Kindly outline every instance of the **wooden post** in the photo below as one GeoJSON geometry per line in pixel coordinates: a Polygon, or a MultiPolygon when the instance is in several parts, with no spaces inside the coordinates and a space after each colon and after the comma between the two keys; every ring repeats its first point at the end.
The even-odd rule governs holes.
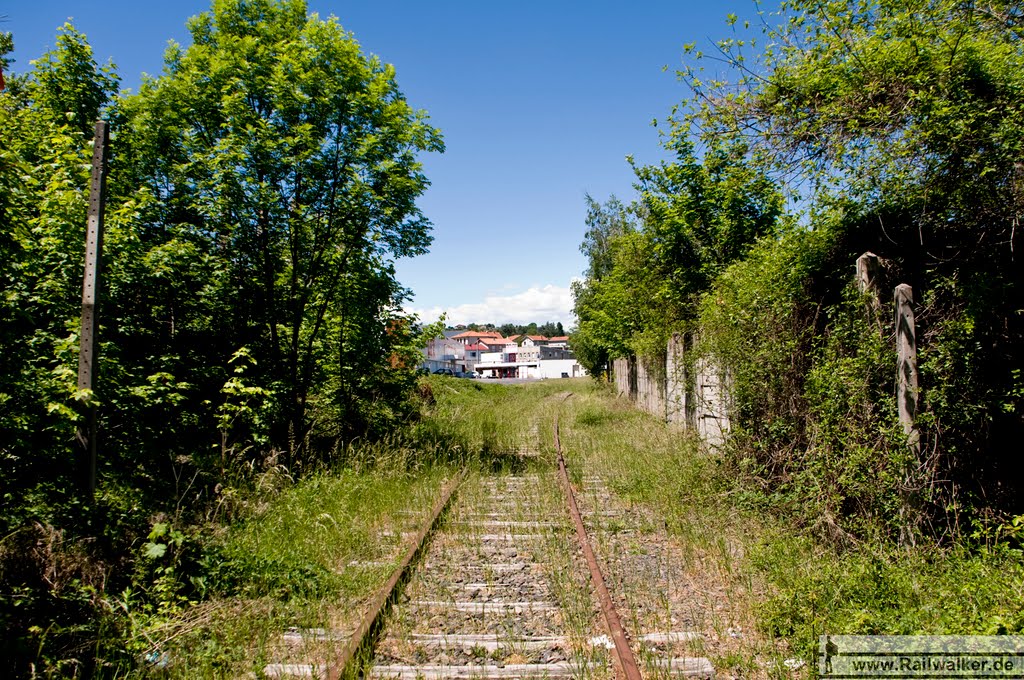
{"type": "Polygon", "coordinates": [[[913,545],[916,505],[914,498],[919,477],[917,468],[920,464],[920,437],[915,421],[918,402],[918,380],[915,319],[913,309],[913,293],[910,285],[901,284],[896,287],[894,295],[897,355],[897,370],[896,395],[899,419],[905,433],[910,455],[907,468],[904,475],[904,487],[901,514],[903,519],[901,541],[904,545],[913,545]]]}
{"type": "Polygon", "coordinates": [[[94,389],[97,364],[98,303],[102,250],[106,173],[106,152],[109,142],[107,121],[98,120],[95,126],[85,254],[85,270],[83,284],[78,381],[78,391],[88,391],[88,406],[87,425],[78,429],[77,437],[82,449],[87,471],[85,485],[90,500],[95,496],[97,469],[97,428],[98,414],[92,395],[94,389]]]}

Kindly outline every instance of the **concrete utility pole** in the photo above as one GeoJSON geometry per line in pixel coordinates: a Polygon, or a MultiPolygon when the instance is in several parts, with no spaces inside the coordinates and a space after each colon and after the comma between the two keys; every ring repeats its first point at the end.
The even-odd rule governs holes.
{"type": "Polygon", "coordinates": [[[98,298],[99,294],[107,166],[106,161],[106,152],[109,142],[108,123],[99,119],[95,125],[85,256],[85,269],[83,285],[78,382],[78,390],[90,392],[90,404],[88,408],[87,425],[79,427],[77,437],[82,449],[87,471],[85,485],[90,501],[95,497],[97,470],[97,409],[91,398],[91,394],[94,389],[97,364],[98,298]]]}
{"type": "Polygon", "coordinates": [[[856,278],[858,289],[865,297],[865,317],[868,323],[874,326],[876,330],[883,339],[887,335],[886,326],[881,315],[882,306],[881,299],[880,275],[882,261],[878,256],[869,251],[862,254],[856,261],[856,278]]]}

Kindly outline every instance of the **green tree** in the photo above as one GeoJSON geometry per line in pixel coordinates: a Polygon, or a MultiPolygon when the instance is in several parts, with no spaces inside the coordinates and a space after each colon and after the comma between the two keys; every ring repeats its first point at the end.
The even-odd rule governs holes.
{"type": "MultiPolygon", "coordinates": [[[[18,523],[27,504],[13,503],[17,497],[61,489],[65,501],[74,495],[73,466],[54,463],[67,460],[74,428],[75,346],[80,296],[91,135],[87,137],[80,120],[96,120],[117,83],[110,68],[99,68],[84,37],[68,24],[61,28],[55,49],[36,61],[28,75],[11,79],[18,84],[0,95],[0,253],[3,257],[2,280],[4,293],[0,301],[0,333],[6,358],[0,369],[0,401],[3,420],[0,448],[11,462],[4,474],[11,511],[3,513],[3,522],[18,523]]],[[[40,507],[48,518],[60,512],[61,504],[55,500],[40,507]]]]}
{"type": "Polygon", "coordinates": [[[991,259],[1009,268],[1019,236],[1015,227],[1021,211],[1019,160],[1022,152],[1021,100],[1021,10],[1016,2],[996,1],[981,6],[965,0],[886,0],[821,2],[800,0],[783,4],[783,25],[764,29],[772,45],[758,54],[757,77],[747,70],[746,41],[734,38],[719,42],[722,53],[738,72],[731,82],[701,78],[698,63],[680,73],[699,93],[689,113],[674,122],[680,135],[700,130],[707,139],[741,138],[772,171],[812,197],[818,192],[849,199],[842,208],[859,213],[850,223],[863,241],[917,261],[907,263],[921,271],[947,263],[954,252],[961,263],[991,259]]]}
{"type": "Polygon", "coordinates": [[[259,369],[258,380],[277,395],[278,416],[273,421],[274,438],[301,447],[313,422],[308,411],[310,399],[354,413],[370,367],[387,359],[366,351],[364,327],[383,333],[390,313],[407,294],[393,278],[392,260],[424,252],[430,240],[428,223],[414,203],[428,185],[416,154],[444,150],[438,131],[427,123],[425,114],[410,107],[396,86],[393,67],[364,56],[355,40],[334,20],[309,16],[301,0],[215,0],[212,10],[189,21],[193,44],[186,49],[174,44],[168,49],[166,75],[144,83],[138,94],[122,102],[132,157],[124,160],[128,175],[158,201],[146,217],[151,238],[163,248],[193,249],[212,266],[214,304],[227,312],[207,328],[224,360],[238,347],[251,347],[259,369]],[[328,394],[319,390],[330,375],[338,384],[328,394]]]}
{"type": "Polygon", "coordinates": [[[584,196],[587,209],[586,223],[587,227],[580,250],[587,258],[588,264],[587,277],[594,279],[601,279],[611,270],[612,264],[611,248],[613,240],[620,235],[634,231],[637,228],[635,214],[613,195],[603,205],[588,194],[584,196]]]}
{"type": "Polygon", "coordinates": [[[33,62],[34,67],[29,87],[29,95],[33,101],[34,106],[54,121],[64,120],[84,135],[91,137],[95,120],[119,84],[112,65],[99,68],[93,58],[92,51],[83,34],[74,29],[70,23],[66,23],[59,30],[56,43],[56,48],[33,62]]]}
{"type": "Polygon", "coordinates": [[[707,149],[702,159],[698,159],[692,142],[678,134],[667,141],[664,147],[676,155],[672,161],[653,166],[635,167],[645,215],[644,228],[652,239],[652,265],[659,270],[664,282],[657,290],[672,319],[688,319],[694,316],[698,299],[727,265],[743,257],[757,238],[773,232],[783,211],[783,200],[774,183],[746,160],[743,146],[714,145],[707,149]]]}
{"type": "Polygon", "coordinates": [[[672,161],[653,166],[634,166],[641,195],[636,204],[627,209],[613,196],[603,207],[588,196],[588,230],[581,248],[588,258],[588,277],[582,282],[574,282],[575,312],[580,322],[574,344],[589,371],[621,355],[662,353],[670,333],[696,316],[699,299],[726,266],[744,255],[757,238],[773,232],[782,214],[783,200],[772,181],[745,160],[742,147],[715,147],[698,160],[691,142],[679,135],[668,140],[665,147],[677,155],[672,161]]]}
{"type": "MultiPolygon", "coordinates": [[[[919,304],[918,335],[922,381],[920,422],[929,459],[912,463],[931,477],[914,482],[933,499],[935,515],[972,504],[949,496],[967,490],[980,505],[1014,506],[1021,487],[1002,480],[1021,479],[1019,456],[1007,455],[1004,442],[1018,440],[1024,431],[1018,374],[1013,373],[1024,359],[1024,328],[1019,311],[1024,307],[1024,271],[1019,262],[1022,191],[1020,158],[1024,151],[1022,13],[1018,2],[998,0],[981,4],[964,0],[797,0],[781,3],[779,26],[765,25],[761,36],[749,36],[734,22],[732,35],[717,44],[715,71],[722,72],[722,60],[733,69],[729,78],[709,77],[701,69],[702,54],[679,74],[697,94],[672,123],[672,137],[696,136],[708,145],[725,142],[745,147],[748,161],[783,184],[806,210],[807,227],[829,230],[832,250],[800,285],[814,293],[815,344],[834,334],[833,324],[846,324],[841,299],[852,259],[868,249],[885,259],[885,283],[911,283],[919,304]]],[[[848,435],[889,426],[852,420],[848,435]]],[[[831,360],[857,363],[859,357],[839,355],[831,360]]],[[[828,351],[847,351],[835,341],[828,351]]],[[[804,377],[791,375],[790,383],[799,385],[804,377]]],[[[837,375],[814,368],[811,375],[837,375]]],[[[865,371],[858,379],[878,382],[865,371]]]]}
{"type": "MultiPolygon", "coordinates": [[[[0,532],[5,537],[0,556],[0,624],[6,632],[0,648],[8,672],[27,675],[30,661],[43,673],[44,658],[69,656],[102,626],[96,591],[78,567],[72,568],[74,582],[61,590],[46,580],[56,560],[35,549],[44,536],[61,545],[62,556],[78,550],[76,565],[83,562],[75,540],[90,516],[82,507],[79,491],[82,477],[75,453],[77,338],[81,290],[92,121],[103,113],[117,83],[111,67],[99,68],[83,35],[67,24],[59,30],[55,49],[36,61],[25,75],[10,75],[7,90],[0,94],[0,265],[0,342],[4,355],[0,365],[0,460],[0,532]],[[46,635],[32,634],[42,622],[50,622],[46,635]],[[64,537],[54,526],[70,531],[64,537]]],[[[13,46],[9,35],[0,41],[0,53],[13,46]]]]}
{"type": "Polygon", "coordinates": [[[7,73],[11,61],[8,56],[14,49],[13,36],[10,32],[0,32],[0,69],[7,73]]]}
{"type": "MultiPolygon", "coordinates": [[[[87,648],[111,664],[133,657],[117,647],[115,631],[99,632],[115,618],[101,591],[134,587],[143,599],[202,597],[202,586],[171,575],[155,587],[131,561],[157,512],[184,522],[201,515],[224,488],[246,484],[247,474],[289,451],[295,471],[329,456],[341,440],[388,431],[410,414],[418,334],[400,308],[408,293],[395,278],[394,260],[423,252],[430,242],[429,225],[414,203],[427,186],[417,154],[443,150],[439,132],[404,100],[391,67],[366,56],[336,21],[307,15],[303,2],[216,0],[211,11],[191,20],[192,46],[168,48],[165,75],[145,81],[139,93],[111,101],[118,82],[112,68],[96,65],[86,39],[69,25],[60,29],[55,50],[39,59],[0,96],[0,333],[0,446],[2,495],[0,569],[0,655],[21,673],[61,674],[58,665],[72,656],[81,675],[92,674],[87,648]],[[104,251],[98,398],[101,416],[99,492],[94,507],[82,508],[75,448],[77,337],[93,120],[109,118],[113,135],[104,251]],[[67,585],[60,593],[45,576],[60,560],[67,585]],[[56,553],[35,549],[47,540],[56,553]]],[[[0,59],[5,59],[12,42],[0,37],[0,59]]]]}

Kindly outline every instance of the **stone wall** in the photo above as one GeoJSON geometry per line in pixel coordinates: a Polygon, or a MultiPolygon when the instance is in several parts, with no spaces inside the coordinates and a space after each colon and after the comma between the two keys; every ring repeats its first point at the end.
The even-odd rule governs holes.
{"type": "Polygon", "coordinates": [[[652,357],[630,357],[613,360],[613,371],[617,394],[635,402],[639,408],[667,422],[676,429],[693,430],[713,449],[725,444],[730,429],[731,395],[729,373],[706,358],[699,358],[688,367],[687,353],[692,351],[693,342],[690,337],[676,333],[669,342],[663,355],[652,357]]]}
{"type": "Polygon", "coordinates": [[[638,357],[635,363],[637,375],[636,383],[637,387],[636,396],[637,405],[646,412],[664,419],[666,414],[666,396],[667,392],[665,362],[665,357],[638,357]]]}
{"type": "Polygon", "coordinates": [[[634,399],[636,392],[636,377],[634,369],[635,360],[632,356],[627,358],[618,358],[613,361],[613,376],[617,395],[631,399],[634,399]]]}

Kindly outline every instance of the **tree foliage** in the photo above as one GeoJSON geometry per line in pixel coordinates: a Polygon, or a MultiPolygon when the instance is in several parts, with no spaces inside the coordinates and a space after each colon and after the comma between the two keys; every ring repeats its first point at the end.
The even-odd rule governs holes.
{"type": "MultiPolygon", "coordinates": [[[[922,305],[918,331],[922,371],[922,417],[929,459],[917,462],[933,476],[925,485],[936,508],[960,508],[965,499],[950,500],[954,486],[972,503],[1021,510],[1004,478],[1019,478],[1019,461],[1003,454],[1002,442],[1016,440],[1023,429],[1015,369],[1021,362],[1024,324],[1018,225],[1021,215],[1020,173],[1024,129],[1021,125],[1022,51],[1022,7],[1016,2],[973,3],[960,0],[892,0],[782,3],[779,26],[764,26],[763,48],[749,61],[751,41],[737,34],[719,43],[719,55],[738,76],[729,82],[704,79],[698,62],[680,74],[699,94],[675,124],[679,130],[698,130],[704,139],[736,138],[753,150],[749,158],[811,205],[810,224],[834,223],[840,251],[849,261],[867,249],[885,258],[887,284],[910,283],[922,305]]],[[[836,285],[824,294],[824,300],[837,300],[836,285]]]]}
{"type": "MultiPolygon", "coordinates": [[[[130,564],[154,514],[167,513],[184,524],[268,466],[280,465],[297,474],[328,461],[353,438],[385,435],[411,416],[420,330],[400,309],[408,294],[395,277],[394,260],[423,253],[430,243],[430,225],[415,203],[428,185],[418,156],[444,150],[439,131],[398,90],[393,67],[367,55],[335,19],[321,20],[299,0],[215,0],[211,10],[190,20],[191,46],[169,45],[163,75],[145,80],[138,93],[117,96],[114,67],[97,65],[85,37],[66,24],[53,51],[34,61],[28,73],[13,75],[0,99],[0,286],[0,337],[6,357],[0,365],[0,451],[3,506],[0,523],[0,618],[4,625],[3,656],[22,665],[79,656],[111,621],[100,590],[127,586],[132,569],[108,573],[104,564],[130,564]],[[94,395],[76,392],[77,348],[92,127],[99,116],[111,120],[112,137],[100,315],[100,366],[94,395]],[[100,406],[99,489],[94,504],[80,492],[85,471],[75,437],[84,399],[100,406]],[[68,560],[69,592],[47,586],[43,578],[59,559],[68,560]],[[41,531],[70,547],[52,555],[23,547],[38,540],[41,531]],[[67,622],[43,633],[33,632],[40,619],[67,622]],[[89,558],[66,557],[78,549],[89,558]]],[[[162,603],[187,602],[197,585],[168,577],[134,584],[162,603]]]]}
{"type": "Polygon", "coordinates": [[[640,198],[628,208],[613,196],[603,207],[588,196],[587,232],[581,248],[590,263],[585,280],[573,283],[578,330],[574,335],[574,346],[585,367],[593,373],[610,359],[631,354],[647,354],[662,351],[668,336],[694,318],[698,299],[724,267],[744,254],[757,237],[774,232],[782,213],[782,199],[770,180],[745,162],[740,148],[717,147],[698,160],[693,144],[680,136],[668,140],[665,147],[674,154],[673,160],[653,166],[634,166],[640,198]]]}
{"type": "MultiPolygon", "coordinates": [[[[776,13],[760,12],[754,24],[730,16],[727,36],[705,51],[686,44],[688,60],[678,74],[693,94],[669,117],[666,147],[677,155],[670,164],[637,169],[642,245],[631,235],[619,239],[625,252],[648,251],[645,268],[605,246],[597,271],[575,287],[578,353],[597,365],[610,357],[663,352],[666,327],[698,333],[698,352],[728,367],[735,393],[734,442],[737,470],[773,490],[773,497],[817,515],[816,526],[833,537],[875,534],[908,536],[907,529],[941,535],[972,517],[1020,512],[1020,459],[1004,445],[1024,434],[1020,382],[1024,326],[1020,248],[1022,123],[1022,6],[1014,1],[920,0],[783,0],[776,13]],[[919,425],[923,445],[914,461],[893,420],[891,290],[898,283],[910,283],[916,295],[921,378],[919,425]],[[853,260],[867,250],[881,256],[881,308],[870,312],[852,288],[853,260]],[[906,499],[912,497],[918,514],[908,520],[906,499]]],[[[584,248],[596,242],[588,231],[584,248]]]]}
{"type": "MultiPolygon", "coordinates": [[[[423,253],[429,243],[428,224],[414,203],[427,184],[416,154],[443,149],[437,130],[409,106],[396,87],[393,68],[361,54],[358,44],[334,21],[307,17],[304,2],[215,2],[213,10],[190,21],[193,44],[187,50],[173,44],[168,50],[166,75],[144,84],[139,94],[123,103],[130,157],[125,159],[155,211],[146,215],[147,237],[157,241],[171,268],[189,272],[193,256],[205,258],[216,285],[211,302],[228,312],[203,330],[224,353],[248,346],[255,351],[259,379],[277,395],[276,441],[289,437],[300,448],[310,430],[310,400],[333,409],[341,422],[353,421],[348,433],[361,431],[359,401],[377,399],[363,373],[387,354],[387,322],[406,294],[393,278],[392,259],[423,253]]],[[[162,340],[171,350],[174,309],[161,309],[168,332],[162,340]]],[[[185,331],[191,319],[186,315],[178,322],[185,331]]]]}

